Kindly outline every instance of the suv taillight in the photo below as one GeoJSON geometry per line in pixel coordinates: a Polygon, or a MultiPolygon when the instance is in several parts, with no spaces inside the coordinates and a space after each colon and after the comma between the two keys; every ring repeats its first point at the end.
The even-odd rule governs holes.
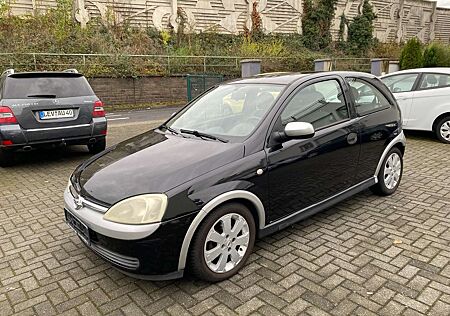
{"type": "Polygon", "coordinates": [[[92,112],[93,117],[105,117],[106,112],[105,111],[103,106],[104,106],[102,101],[99,100],[94,103],[93,114],[92,112]]]}
{"type": "Polygon", "coordinates": [[[5,106],[0,106],[0,124],[17,124],[17,120],[12,111],[9,107],[5,106]]]}

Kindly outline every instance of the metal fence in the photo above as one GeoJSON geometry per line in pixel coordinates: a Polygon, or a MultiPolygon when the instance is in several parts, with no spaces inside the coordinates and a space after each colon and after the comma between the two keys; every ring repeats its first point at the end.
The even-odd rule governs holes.
{"type": "MultiPolygon", "coordinates": [[[[109,76],[174,75],[193,73],[201,73],[220,74],[232,77],[240,75],[240,61],[250,57],[234,56],[185,56],[163,55],[123,55],[101,54],[69,54],[47,53],[0,53],[0,65],[3,69],[10,68],[15,68],[21,71],[61,70],[67,68],[76,68],[88,76],[100,76],[105,75],[109,76]]],[[[290,57],[254,57],[262,61],[262,68],[264,72],[287,71],[310,71],[314,69],[313,59],[306,59],[290,57]]]]}
{"type": "MultiPolygon", "coordinates": [[[[228,77],[240,77],[240,60],[253,58],[238,56],[187,56],[165,55],[125,55],[103,54],[70,54],[48,53],[0,53],[0,66],[3,70],[9,68],[14,68],[20,71],[48,71],[75,68],[87,76],[109,76],[116,77],[158,75],[213,74],[219,74],[228,77]]],[[[263,72],[281,72],[285,71],[310,72],[314,70],[314,59],[297,57],[253,57],[261,60],[261,67],[263,72]]],[[[332,63],[332,70],[349,70],[370,72],[370,58],[333,58],[332,63]]]]}

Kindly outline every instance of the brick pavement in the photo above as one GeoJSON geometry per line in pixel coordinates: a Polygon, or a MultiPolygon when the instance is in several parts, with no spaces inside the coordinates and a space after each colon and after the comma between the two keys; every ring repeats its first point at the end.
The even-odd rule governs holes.
{"type": "MultiPolygon", "coordinates": [[[[152,282],[132,279],[123,275],[83,246],[81,242],[63,222],[62,193],[71,172],[77,164],[90,156],[81,148],[33,153],[20,157],[20,162],[16,167],[0,170],[0,315],[99,315],[142,315],[236,315],[258,314],[263,315],[423,315],[450,315],[450,226],[449,147],[424,136],[413,136],[408,139],[404,177],[399,191],[393,197],[381,198],[364,192],[326,211],[276,234],[258,241],[254,252],[245,268],[230,280],[215,284],[208,284],[188,277],[176,281],[152,282]]],[[[148,125],[133,125],[111,128],[110,144],[144,130],[148,125]]]]}

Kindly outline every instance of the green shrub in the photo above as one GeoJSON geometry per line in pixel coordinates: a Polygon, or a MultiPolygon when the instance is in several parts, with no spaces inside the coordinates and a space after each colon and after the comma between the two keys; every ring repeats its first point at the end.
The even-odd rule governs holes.
{"type": "Polygon", "coordinates": [[[400,69],[407,69],[418,68],[423,67],[423,60],[422,43],[416,38],[414,37],[407,41],[407,42],[401,53],[400,59],[399,61],[400,65],[400,69]]]}
{"type": "Polygon", "coordinates": [[[439,43],[432,43],[426,47],[423,54],[423,67],[450,67],[450,47],[447,47],[439,43]]]}
{"type": "Polygon", "coordinates": [[[304,0],[303,5],[302,26],[302,30],[304,45],[310,49],[317,50],[326,48],[331,44],[332,40],[330,29],[334,19],[337,0],[319,0],[315,1],[311,0],[304,0]]]}
{"type": "Polygon", "coordinates": [[[348,26],[348,47],[351,53],[358,55],[365,55],[368,51],[374,44],[373,30],[374,32],[373,22],[376,18],[372,5],[369,2],[369,0],[364,0],[363,5],[362,13],[355,17],[348,26]]]}

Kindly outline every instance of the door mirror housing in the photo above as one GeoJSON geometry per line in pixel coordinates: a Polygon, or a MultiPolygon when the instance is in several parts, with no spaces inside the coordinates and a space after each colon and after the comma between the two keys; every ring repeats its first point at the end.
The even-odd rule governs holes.
{"type": "Polygon", "coordinates": [[[274,136],[276,141],[283,142],[292,139],[307,139],[313,137],[315,134],[315,130],[312,124],[305,122],[289,122],[285,127],[283,132],[277,132],[274,136]]]}

